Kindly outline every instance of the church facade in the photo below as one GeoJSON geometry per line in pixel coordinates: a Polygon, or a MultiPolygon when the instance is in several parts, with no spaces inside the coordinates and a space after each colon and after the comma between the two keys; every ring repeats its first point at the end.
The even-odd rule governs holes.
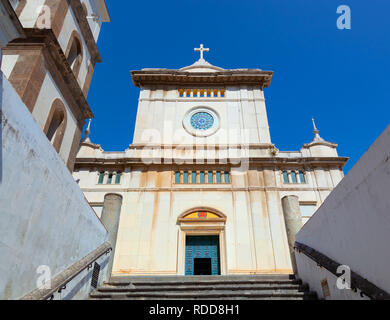
{"type": "Polygon", "coordinates": [[[192,65],[177,70],[163,69],[145,69],[131,72],[133,84],[141,89],[133,142],[127,150],[120,152],[107,152],[90,140],[88,129],[77,156],[73,175],[98,216],[105,215],[107,195],[117,195],[120,200],[118,222],[115,226],[115,253],[112,276],[129,275],[229,275],[239,274],[292,273],[292,268],[282,200],[286,196],[297,195],[303,224],[307,221],[343,177],[343,168],[348,158],[338,156],[337,145],[323,140],[314,124],[314,139],[296,152],[280,152],[271,141],[264,92],[271,83],[273,72],[256,69],[241,69],[229,70],[211,65],[202,56],[207,49],[200,45],[201,58],[192,65]]]}

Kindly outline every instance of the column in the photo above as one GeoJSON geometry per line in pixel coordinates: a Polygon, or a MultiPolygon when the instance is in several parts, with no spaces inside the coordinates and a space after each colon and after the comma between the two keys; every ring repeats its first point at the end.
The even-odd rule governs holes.
{"type": "Polygon", "coordinates": [[[105,171],[104,174],[103,184],[107,184],[109,173],[108,171],[105,171]]]}
{"type": "Polygon", "coordinates": [[[282,199],[282,204],[285,223],[287,236],[292,264],[293,268],[295,274],[297,274],[297,268],[294,249],[295,241],[295,236],[299,231],[302,227],[302,222],[299,204],[299,200],[297,196],[287,196],[282,199]]]}
{"type": "Polygon", "coordinates": [[[108,277],[111,277],[112,270],[113,266],[113,262],[115,254],[115,250],[117,238],[121,208],[122,204],[122,196],[117,194],[106,194],[104,200],[104,204],[102,212],[101,220],[108,232],[108,240],[112,246],[112,250],[109,262],[107,269],[107,273],[108,277]]]}

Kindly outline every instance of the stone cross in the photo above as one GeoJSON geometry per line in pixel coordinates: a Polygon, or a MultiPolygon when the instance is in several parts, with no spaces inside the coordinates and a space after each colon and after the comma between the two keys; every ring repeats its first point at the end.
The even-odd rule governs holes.
{"type": "Polygon", "coordinates": [[[208,52],[211,50],[208,48],[204,48],[204,45],[202,44],[201,43],[200,48],[195,48],[194,51],[196,52],[200,52],[200,58],[201,60],[205,59],[203,58],[203,54],[204,52],[208,52]]]}

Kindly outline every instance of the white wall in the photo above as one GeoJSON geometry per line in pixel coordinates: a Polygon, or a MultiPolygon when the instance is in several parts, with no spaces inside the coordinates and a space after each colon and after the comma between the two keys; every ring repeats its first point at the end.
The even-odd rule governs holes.
{"type": "Polygon", "coordinates": [[[3,84],[2,101],[2,180],[0,186],[0,274],[0,299],[18,299],[36,288],[37,268],[42,265],[49,266],[53,277],[84,257],[106,241],[107,233],[103,225],[85,200],[84,196],[62,161],[26,107],[5,77],[1,74],[3,84]]]}
{"type": "MultiPolygon", "coordinates": [[[[297,241],[311,247],[339,263],[347,265],[355,272],[385,291],[390,292],[390,278],[389,274],[390,258],[389,250],[390,236],[390,199],[389,195],[390,185],[390,125],[328,197],[319,209],[296,236],[297,241]]],[[[308,264],[298,255],[297,259],[300,276],[313,287],[317,286],[317,271],[304,267],[308,264]]],[[[344,298],[341,294],[339,298],[344,298]]]]}
{"type": "Polygon", "coordinates": [[[242,86],[226,88],[226,96],[217,98],[194,98],[179,97],[178,89],[174,87],[164,90],[156,88],[141,88],[140,97],[133,144],[144,144],[149,142],[167,144],[210,144],[230,144],[239,143],[266,144],[271,143],[265,103],[263,92],[259,88],[242,86]],[[208,107],[218,114],[220,118],[220,129],[214,134],[208,137],[194,137],[183,128],[183,120],[186,114],[195,107],[208,107]],[[156,138],[149,141],[151,132],[159,133],[156,138]],[[249,138],[242,136],[244,129],[249,138]]]}

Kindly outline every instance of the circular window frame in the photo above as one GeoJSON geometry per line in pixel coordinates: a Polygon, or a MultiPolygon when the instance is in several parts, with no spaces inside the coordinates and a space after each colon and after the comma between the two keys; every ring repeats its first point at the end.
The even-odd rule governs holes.
{"type": "Polygon", "coordinates": [[[220,128],[220,117],[218,113],[214,110],[208,107],[202,106],[198,106],[189,110],[186,114],[183,120],[183,126],[186,131],[190,134],[194,136],[201,137],[207,137],[212,135],[216,133],[220,128]],[[212,127],[206,130],[198,130],[193,127],[191,123],[191,121],[192,117],[197,113],[201,113],[200,112],[208,113],[209,114],[213,117],[214,121],[214,123],[212,127]]]}

